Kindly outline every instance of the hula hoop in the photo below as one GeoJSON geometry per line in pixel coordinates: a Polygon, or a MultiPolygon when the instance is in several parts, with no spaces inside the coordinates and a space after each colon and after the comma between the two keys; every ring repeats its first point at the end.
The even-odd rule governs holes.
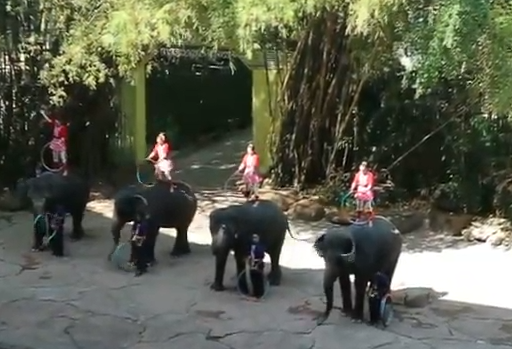
{"type": "Polygon", "coordinates": [[[110,258],[117,268],[127,271],[126,267],[130,259],[131,249],[131,245],[129,242],[126,242],[118,244],[112,253],[110,258]]]}
{"type": "Polygon", "coordinates": [[[47,149],[49,149],[51,142],[48,142],[42,147],[40,155],[40,158],[42,166],[47,170],[51,172],[59,172],[64,169],[65,164],[62,164],[60,167],[56,168],[51,167],[46,164],[45,159],[45,153],[47,149]]]}
{"type": "MultiPolygon", "coordinates": [[[[140,168],[142,164],[138,164],[137,167],[136,178],[138,182],[142,185],[146,187],[151,187],[155,185],[155,182],[148,183],[142,180],[141,177],[140,172],[140,168]]],[[[155,163],[154,162],[150,160],[146,160],[147,162],[151,162],[154,166],[155,163]]]]}
{"type": "Polygon", "coordinates": [[[37,232],[37,228],[38,222],[42,219],[44,219],[44,225],[45,223],[44,230],[43,245],[46,247],[55,236],[57,232],[57,230],[53,231],[54,232],[50,235],[51,230],[50,229],[50,223],[48,218],[46,214],[38,214],[34,220],[33,224],[34,228],[37,232]],[[45,242],[45,238],[46,236],[46,240],[45,242]]]}
{"type": "Polygon", "coordinates": [[[224,191],[227,192],[228,190],[228,184],[236,177],[242,175],[237,171],[233,173],[232,173],[225,182],[224,187],[224,191]]]}
{"type": "Polygon", "coordinates": [[[237,289],[240,295],[247,297],[251,297],[259,299],[264,299],[268,292],[270,285],[268,280],[263,272],[257,269],[251,268],[250,264],[246,262],[245,270],[240,273],[237,278],[237,289]],[[254,286],[251,277],[251,273],[258,273],[263,279],[263,292],[261,296],[257,297],[254,296],[254,286]],[[250,294],[245,294],[241,286],[242,281],[246,282],[248,290],[250,294]]]}
{"type": "Polygon", "coordinates": [[[393,318],[394,314],[392,303],[391,295],[390,294],[386,294],[381,300],[380,305],[380,316],[381,322],[384,327],[387,327],[390,323],[393,318]]]}
{"type": "MultiPolygon", "coordinates": [[[[347,203],[351,197],[353,201],[354,200],[352,192],[348,192],[348,193],[342,196],[341,195],[340,203],[342,207],[348,207],[347,203]]],[[[368,219],[364,220],[351,218],[350,216],[349,221],[354,225],[366,225],[368,224],[370,220],[368,219]]],[[[369,202],[373,208],[375,203],[373,199],[369,202]]]]}

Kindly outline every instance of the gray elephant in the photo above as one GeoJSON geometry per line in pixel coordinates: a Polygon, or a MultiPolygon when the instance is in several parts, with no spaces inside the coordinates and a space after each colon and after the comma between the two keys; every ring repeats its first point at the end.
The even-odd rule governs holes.
{"type": "Polygon", "coordinates": [[[138,261],[132,261],[137,267],[137,275],[146,272],[146,266],[155,262],[154,249],[158,233],[160,228],[175,228],[177,232],[175,243],[171,255],[176,256],[190,253],[190,248],[188,240],[188,230],[197,210],[197,198],[189,185],[183,182],[173,181],[173,191],[170,190],[170,183],[157,181],[154,186],[149,187],[133,186],[126,187],[117,193],[114,198],[114,210],[113,223],[111,229],[114,245],[110,256],[120,242],[120,232],[124,225],[135,220],[138,212],[143,208],[147,217],[147,225],[148,229],[145,233],[144,245],[142,248],[143,254],[137,253],[138,256],[148,262],[143,264],[138,261]]]}
{"type": "MultiPolygon", "coordinates": [[[[26,201],[29,205],[29,209],[33,214],[34,218],[40,215],[44,216],[49,215],[52,217],[57,216],[64,216],[67,212],[71,215],[73,222],[72,238],[77,240],[82,238],[84,234],[82,223],[85,210],[90,194],[90,187],[87,180],[76,174],[70,173],[64,177],[61,173],[44,172],[38,176],[33,178],[19,180],[17,184],[15,193],[21,201],[26,201]]],[[[34,233],[33,250],[40,250],[44,249],[43,238],[46,233],[40,224],[35,224],[34,233]]],[[[63,238],[62,240],[61,232],[57,234],[54,245],[50,246],[55,255],[62,255],[62,250],[63,238]]]]}
{"type": "Polygon", "coordinates": [[[379,273],[386,276],[390,285],[392,280],[402,247],[402,237],[399,230],[388,219],[376,215],[372,225],[353,225],[346,227],[337,227],[329,228],[314,242],[314,247],[317,252],[325,261],[325,266],[323,284],[326,301],[326,310],[318,319],[319,324],[323,323],[328,317],[333,307],[333,291],[334,283],[338,280],[340,285],[342,300],[342,312],[357,321],[363,321],[363,311],[366,292],[369,282],[379,273]],[[355,275],[355,307],[352,306],[350,275],[355,275]]]}
{"type": "Polygon", "coordinates": [[[234,251],[237,272],[237,276],[244,270],[246,259],[250,253],[253,234],[257,234],[265,252],[269,254],[271,262],[271,270],[268,276],[270,285],[279,285],[281,281],[281,271],[279,263],[280,256],[287,231],[290,231],[287,218],[278,205],[268,200],[257,200],[214,210],[209,214],[210,230],[212,238],[212,251],[216,259],[214,281],[211,286],[214,291],[221,291],[225,289],[223,281],[227,259],[230,251],[234,251]]]}

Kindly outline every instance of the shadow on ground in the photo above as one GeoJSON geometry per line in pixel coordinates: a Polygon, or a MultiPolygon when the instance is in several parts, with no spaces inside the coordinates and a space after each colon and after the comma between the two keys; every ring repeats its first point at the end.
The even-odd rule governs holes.
{"type": "MultiPolygon", "coordinates": [[[[84,225],[87,236],[83,241],[73,243],[66,241],[70,257],[58,259],[45,254],[30,254],[30,215],[18,213],[0,220],[0,348],[49,349],[89,348],[102,349],[112,348],[155,349],[191,347],[198,349],[264,349],[271,348],[294,349],[331,349],[342,345],[347,348],[414,349],[447,348],[453,349],[504,348],[512,346],[512,300],[509,294],[510,287],[500,267],[511,264],[510,254],[492,249],[485,245],[469,246],[449,245],[421,232],[405,236],[405,247],[396,272],[393,285],[397,319],[385,330],[351,322],[335,310],[327,323],[319,327],[313,319],[325,308],[322,287],[323,262],[312,249],[310,241],[330,223],[292,222],[292,231],[306,241],[286,240],[281,259],[283,278],[281,286],[271,288],[267,298],[260,302],[246,301],[235,292],[234,261],[229,260],[224,281],[229,290],[225,292],[214,292],[209,289],[214,274],[214,260],[211,254],[207,215],[209,209],[243,201],[239,195],[224,192],[219,188],[230,171],[222,165],[232,160],[235,167],[239,159],[227,149],[213,147],[182,161],[179,177],[195,187],[202,205],[189,231],[192,255],[173,259],[168,255],[174,242],[175,230],[162,229],[157,245],[156,256],[159,262],[149,273],[139,278],[113,267],[106,259],[112,243],[110,233],[112,202],[107,200],[90,202],[84,225]],[[200,164],[212,164],[212,169],[200,164]]],[[[242,136],[237,144],[243,152],[246,140],[242,136]]],[[[123,231],[124,242],[129,238],[129,225],[123,231]]],[[[335,306],[341,306],[339,291],[335,295],[335,306]]]]}

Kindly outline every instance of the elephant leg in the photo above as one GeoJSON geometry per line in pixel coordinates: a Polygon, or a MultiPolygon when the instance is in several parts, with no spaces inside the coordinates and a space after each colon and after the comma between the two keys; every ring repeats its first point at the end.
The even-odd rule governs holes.
{"type": "Polygon", "coordinates": [[[85,206],[82,210],[78,210],[72,214],[73,226],[72,235],[71,233],[71,238],[75,240],[80,240],[84,235],[84,231],[82,225],[82,221],[83,221],[85,206]]]}
{"type": "Polygon", "coordinates": [[[333,306],[333,294],[334,284],[338,276],[336,270],[330,266],[326,265],[324,272],[323,285],[324,290],[324,294],[326,298],[326,307],[324,313],[317,317],[317,324],[320,325],[326,321],[330,314],[332,310],[333,306]]]}
{"type": "Polygon", "coordinates": [[[352,294],[351,290],[352,290],[350,278],[349,274],[343,272],[340,273],[338,278],[340,289],[342,300],[342,313],[346,315],[351,315],[353,310],[352,305],[352,294]]]}
{"type": "Polygon", "coordinates": [[[389,263],[382,271],[389,279],[389,284],[391,288],[391,283],[393,278],[400,255],[402,249],[398,249],[391,257],[389,261],[389,263]]]}
{"type": "Polygon", "coordinates": [[[40,251],[44,250],[43,242],[44,236],[44,232],[41,232],[41,229],[34,225],[33,232],[33,241],[32,250],[35,251],[40,251]]]}
{"type": "Polygon", "coordinates": [[[239,253],[238,254],[235,250],[234,259],[235,257],[236,269],[236,277],[238,278],[243,271],[245,271],[246,259],[243,254],[239,253]]]}
{"type": "Polygon", "coordinates": [[[225,289],[224,284],[223,286],[223,281],[225,270],[227,259],[229,253],[227,252],[224,252],[216,254],[215,273],[214,281],[211,286],[210,288],[213,290],[218,291],[224,291],[225,289]]]}
{"type": "Polygon", "coordinates": [[[365,275],[355,275],[355,303],[354,310],[352,314],[353,320],[358,321],[362,321],[364,317],[364,304],[369,278],[365,275]]]}
{"type": "Polygon", "coordinates": [[[177,232],[177,234],[175,242],[173,249],[171,253],[171,256],[179,256],[188,254],[191,252],[188,240],[188,226],[186,227],[176,228],[177,232]]]}
{"type": "Polygon", "coordinates": [[[56,233],[51,240],[49,244],[53,255],[57,257],[63,257],[64,255],[64,236],[63,227],[59,227],[61,228],[57,229],[56,233]]]}
{"type": "Polygon", "coordinates": [[[113,246],[110,252],[107,257],[108,260],[111,260],[111,257],[114,252],[120,241],[121,230],[123,227],[125,223],[125,221],[120,220],[116,217],[115,219],[114,217],[114,221],[111,226],[111,232],[113,240],[113,246]]]}
{"type": "Polygon", "coordinates": [[[135,264],[136,269],[135,276],[139,276],[142,275],[147,272],[148,264],[148,256],[149,258],[148,249],[148,241],[144,240],[141,245],[132,242],[132,252],[133,250],[136,257],[135,264]]]}
{"type": "Polygon", "coordinates": [[[282,274],[280,266],[280,257],[282,246],[281,244],[276,250],[269,253],[271,262],[271,270],[268,276],[269,281],[269,285],[276,286],[280,285],[281,281],[282,274]]]}
{"type": "Polygon", "coordinates": [[[160,230],[156,230],[156,231],[149,234],[145,241],[144,253],[146,254],[147,258],[147,264],[150,266],[156,264],[155,251],[156,241],[160,230]]]}

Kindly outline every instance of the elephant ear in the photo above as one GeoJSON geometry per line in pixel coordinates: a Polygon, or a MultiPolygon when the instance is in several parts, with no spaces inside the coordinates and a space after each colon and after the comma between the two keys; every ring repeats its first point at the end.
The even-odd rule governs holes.
{"type": "Polygon", "coordinates": [[[318,237],[315,241],[313,245],[314,250],[315,250],[319,257],[324,258],[324,252],[323,250],[324,246],[324,242],[326,233],[324,233],[318,237]]]}

